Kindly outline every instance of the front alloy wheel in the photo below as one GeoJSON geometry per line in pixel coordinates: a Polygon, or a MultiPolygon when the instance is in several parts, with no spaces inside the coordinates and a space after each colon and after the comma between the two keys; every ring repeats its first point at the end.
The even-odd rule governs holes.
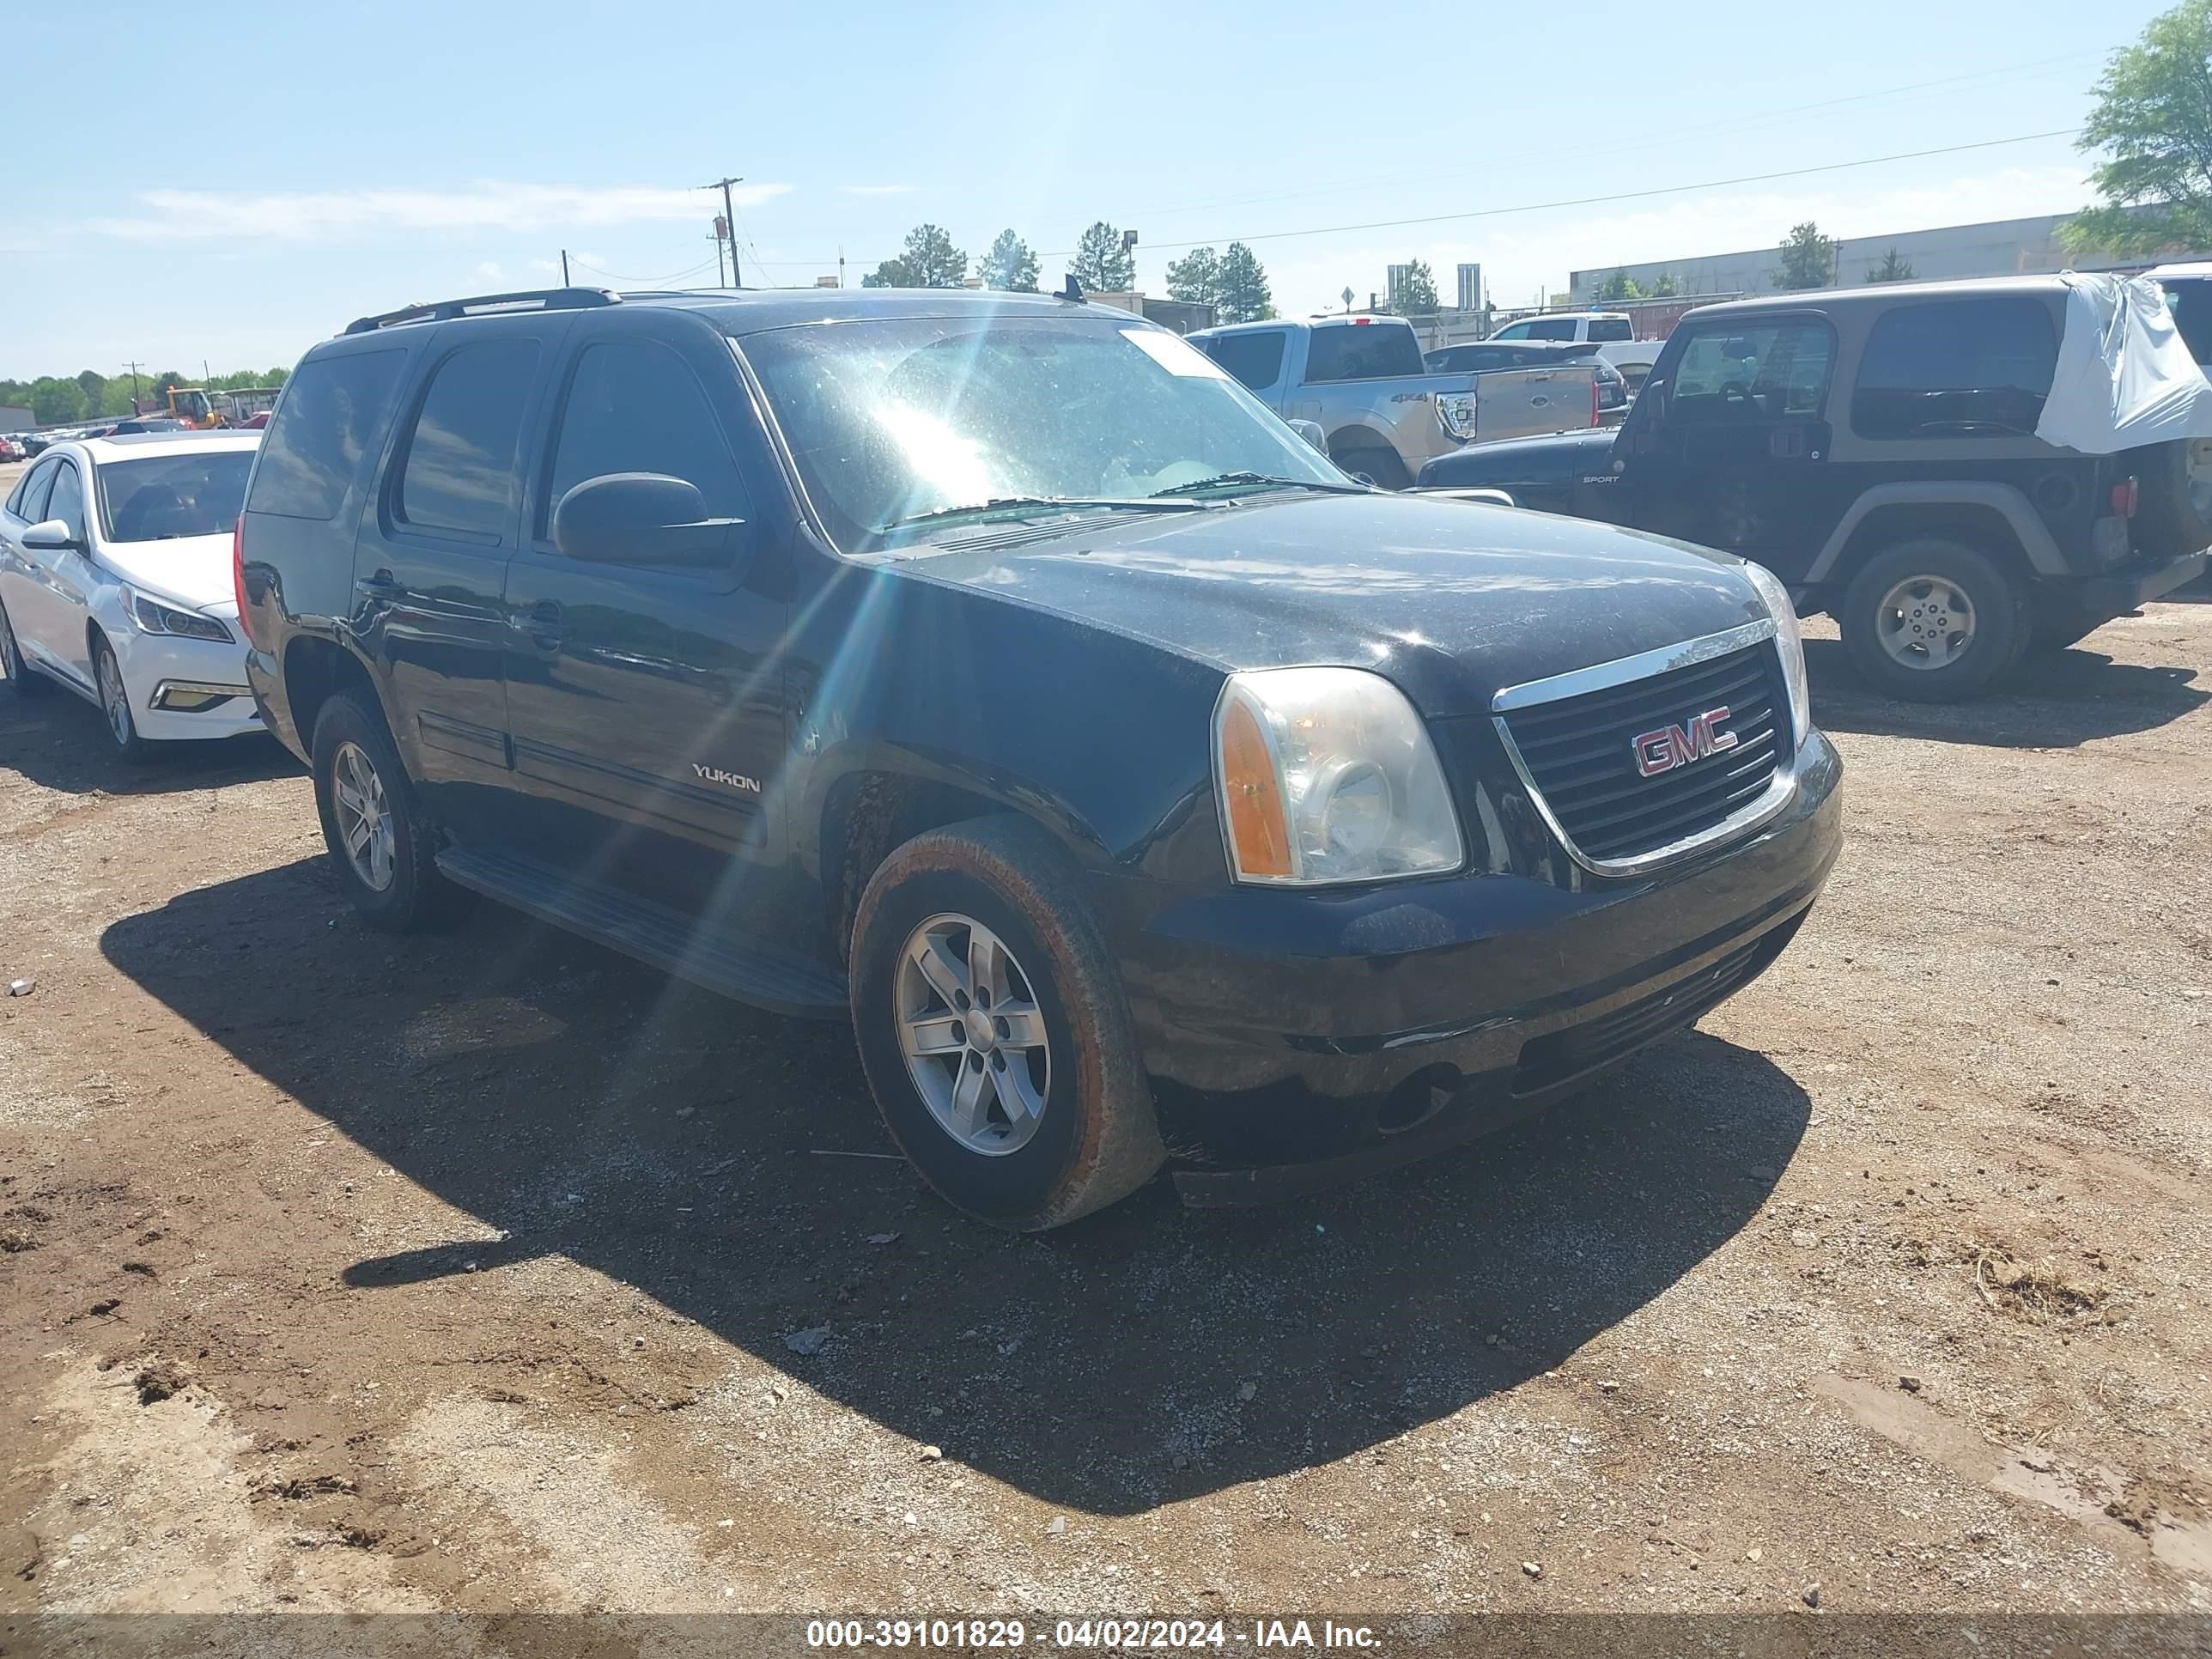
{"type": "Polygon", "coordinates": [[[127,761],[137,763],[148,760],[152,746],[137,732],[128,691],[112,647],[105,637],[95,634],[93,641],[94,672],[100,703],[116,752],[127,761]]]}
{"type": "Polygon", "coordinates": [[[1042,1121],[1052,1079],[1049,1037],[1028,976],[1004,941],[981,923],[963,915],[946,913],[931,916],[913,931],[903,947],[897,975],[896,1019],[909,1077],[939,1127],[967,1150],[987,1156],[1005,1156],[1026,1146],[1042,1121]]]}

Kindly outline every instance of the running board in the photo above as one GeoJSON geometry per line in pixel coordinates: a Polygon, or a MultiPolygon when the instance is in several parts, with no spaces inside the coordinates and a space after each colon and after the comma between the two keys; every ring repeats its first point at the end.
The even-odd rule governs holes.
{"type": "Polygon", "coordinates": [[[550,867],[518,857],[448,848],[437,854],[438,869],[455,884],[720,994],[778,1013],[803,1018],[842,1020],[849,1013],[848,988],[845,976],[823,965],[721,933],[701,931],[692,921],[665,907],[571,879],[550,867]]]}

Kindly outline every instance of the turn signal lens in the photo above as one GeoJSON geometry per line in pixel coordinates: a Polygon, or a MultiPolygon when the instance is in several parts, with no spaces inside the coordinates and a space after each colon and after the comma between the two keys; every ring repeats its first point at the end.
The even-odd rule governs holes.
{"type": "Polygon", "coordinates": [[[1376,674],[1346,667],[1304,667],[1249,672],[1232,676],[1224,689],[1215,715],[1216,766],[1224,836],[1233,874],[1239,882],[1305,886],[1358,883],[1447,872],[1461,867],[1464,855],[1458,819],[1425,726],[1401,691],[1376,674]]]}
{"type": "Polygon", "coordinates": [[[240,630],[250,646],[254,643],[251,629],[244,573],[243,548],[243,514],[242,511],[234,521],[232,557],[234,595],[237,605],[240,630]]]}

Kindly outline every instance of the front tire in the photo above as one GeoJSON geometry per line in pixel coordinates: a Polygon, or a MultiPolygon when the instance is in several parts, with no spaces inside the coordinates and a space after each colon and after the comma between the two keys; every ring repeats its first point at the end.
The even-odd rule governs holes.
{"type": "Polygon", "coordinates": [[[1133,1194],[1166,1159],[1120,975],[1066,855],[1035,826],[1012,817],[972,820],[909,840],[878,868],[861,896],[851,948],[854,1018],[860,1054],[886,1127],[926,1182],[950,1203],[983,1221],[1014,1231],[1039,1231],[1063,1224],[1133,1194]]]}
{"type": "Polygon", "coordinates": [[[1929,702],[1960,702],[1983,694],[2020,659],[2029,638],[2028,599],[2022,584],[1989,555],[1958,541],[1928,536],[1898,543],[1869,558],[1848,586],[1839,618],[1844,645],[1863,678],[1886,694],[1904,700],[1929,702]]]}
{"type": "Polygon", "coordinates": [[[315,723],[312,748],[316,799],[325,841],[342,890],[365,921],[384,932],[404,933],[424,930],[441,921],[454,907],[456,891],[435,870],[435,830],[423,815],[383,720],[351,695],[340,693],[325,702],[315,723]]]}
{"type": "Polygon", "coordinates": [[[1364,477],[1378,488],[1395,492],[1409,489],[1413,481],[1407,468],[1395,451],[1382,447],[1347,447],[1340,451],[1332,451],[1331,459],[1340,469],[1355,477],[1364,477]]]}
{"type": "Polygon", "coordinates": [[[143,764],[152,758],[154,746],[137,732],[128,690],[116,656],[106,635],[94,632],[91,643],[94,679],[104,722],[115,752],[129,764],[143,764]]]}

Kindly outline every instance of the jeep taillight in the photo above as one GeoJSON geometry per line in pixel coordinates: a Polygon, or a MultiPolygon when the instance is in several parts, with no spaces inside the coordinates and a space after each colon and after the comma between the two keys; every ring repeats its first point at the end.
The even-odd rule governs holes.
{"type": "Polygon", "coordinates": [[[2138,505],[2139,489],[2137,478],[2131,476],[2112,486],[2110,497],[2113,515],[2130,520],[2135,515],[2138,505]]]}
{"type": "Polygon", "coordinates": [[[232,557],[234,596],[237,606],[240,629],[250,646],[258,646],[252,631],[244,571],[243,548],[244,520],[242,511],[234,522],[232,557]]]}

